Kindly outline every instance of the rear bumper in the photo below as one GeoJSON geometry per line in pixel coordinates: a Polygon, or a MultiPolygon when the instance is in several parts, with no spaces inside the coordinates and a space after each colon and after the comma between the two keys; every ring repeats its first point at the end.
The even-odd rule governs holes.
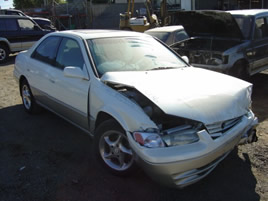
{"type": "Polygon", "coordinates": [[[223,136],[214,140],[210,136],[205,129],[199,133],[200,141],[193,144],[180,146],[141,150],[134,149],[137,154],[137,161],[152,179],[162,184],[173,187],[182,188],[200,180],[209,174],[231,151],[240,141],[242,136],[254,127],[257,122],[256,118],[252,112],[250,116],[244,116],[242,121],[237,125],[231,129],[223,136]]]}

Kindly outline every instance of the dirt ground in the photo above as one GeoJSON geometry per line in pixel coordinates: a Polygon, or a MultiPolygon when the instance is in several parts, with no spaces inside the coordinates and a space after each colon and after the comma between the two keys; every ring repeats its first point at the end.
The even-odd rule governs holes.
{"type": "Polygon", "coordinates": [[[47,111],[32,116],[25,113],[22,106],[17,84],[13,78],[14,56],[8,64],[0,66],[0,201],[103,201],[136,201],[140,200],[149,201],[169,201],[173,200],[188,201],[202,200],[207,201],[268,201],[268,71],[254,75],[250,81],[254,84],[253,101],[253,110],[258,117],[260,123],[257,129],[258,141],[254,143],[239,146],[208,176],[200,182],[181,190],[167,188],[154,182],[141,171],[130,177],[126,178],[115,177],[100,169],[96,165],[91,152],[92,139],[81,131],[55,115],[47,111]]]}

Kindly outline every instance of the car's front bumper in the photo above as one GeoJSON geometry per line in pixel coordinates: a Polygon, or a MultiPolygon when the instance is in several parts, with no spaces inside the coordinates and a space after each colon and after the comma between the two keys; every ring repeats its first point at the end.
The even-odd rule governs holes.
{"type": "Polygon", "coordinates": [[[228,131],[221,137],[213,140],[205,129],[198,133],[200,138],[199,142],[192,144],[180,146],[169,147],[154,149],[143,148],[134,141],[130,140],[130,143],[137,155],[137,161],[152,178],[154,180],[166,185],[181,188],[196,182],[208,175],[230,152],[240,141],[243,135],[256,125],[257,120],[253,113],[251,116],[244,116],[241,122],[228,131]]]}

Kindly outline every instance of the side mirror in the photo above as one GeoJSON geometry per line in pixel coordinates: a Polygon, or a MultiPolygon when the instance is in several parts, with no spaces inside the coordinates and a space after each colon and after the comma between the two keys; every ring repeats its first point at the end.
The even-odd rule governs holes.
{"type": "Polygon", "coordinates": [[[89,80],[89,79],[88,75],[85,74],[80,67],[79,67],[67,66],[69,67],[65,67],[63,73],[65,77],[76,78],[85,80],[89,80]]]}
{"type": "Polygon", "coordinates": [[[187,63],[189,63],[189,58],[186,56],[182,56],[181,58],[187,63]]]}

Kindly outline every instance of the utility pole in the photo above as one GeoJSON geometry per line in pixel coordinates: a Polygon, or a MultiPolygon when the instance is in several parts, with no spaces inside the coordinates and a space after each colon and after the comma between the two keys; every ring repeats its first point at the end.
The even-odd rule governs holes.
{"type": "Polygon", "coordinates": [[[45,7],[48,6],[48,0],[44,0],[44,5],[45,7]]]}

